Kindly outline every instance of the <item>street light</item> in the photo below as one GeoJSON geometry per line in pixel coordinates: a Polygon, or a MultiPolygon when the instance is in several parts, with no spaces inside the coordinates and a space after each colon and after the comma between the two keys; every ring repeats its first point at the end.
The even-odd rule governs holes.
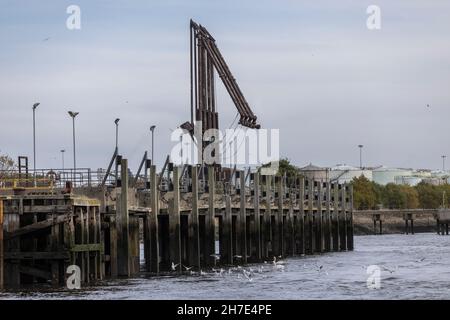
{"type": "Polygon", "coordinates": [[[152,156],[151,157],[151,161],[152,165],[156,165],[154,163],[154,131],[156,127],[157,126],[153,125],[150,128],[150,130],[152,134],[152,147],[151,152],[152,156]]]}
{"type": "Polygon", "coordinates": [[[76,152],[75,135],[75,117],[80,113],[78,112],[68,111],[68,113],[72,119],[73,125],[73,163],[74,171],[73,175],[72,180],[74,180],[76,168],[76,152]]]}
{"type": "Polygon", "coordinates": [[[35,131],[35,112],[36,108],[41,104],[38,102],[36,103],[34,103],[32,108],[33,112],[33,158],[34,176],[34,184],[36,187],[36,150],[35,131]]]}
{"type": "Polygon", "coordinates": [[[64,154],[66,150],[65,149],[61,149],[60,151],[62,156],[62,170],[64,171],[65,166],[64,161],[64,154]]]}
{"type": "Polygon", "coordinates": [[[442,171],[445,172],[445,163],[446,155],[443,155],[441,156],[443,160],[442,171]]]}
{"type": "Polygon", "coordinates": [[[362,170],[362,151],[363,145],[359,144],[361,145],[358,145],[358,146],[360,150],[360,167],[362,170]]]}
{"type": "Polygon", "coordinates": [[[115,147],[116,145],[116,150],[118,150],[118,124],[120,120],[119,118],[116,118],[114,122],[116,126],[116,142],[115,147]]]}

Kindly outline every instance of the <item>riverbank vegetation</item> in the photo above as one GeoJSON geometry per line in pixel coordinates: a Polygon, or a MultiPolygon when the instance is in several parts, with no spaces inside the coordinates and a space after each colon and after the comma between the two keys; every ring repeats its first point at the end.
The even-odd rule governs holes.
{"type": "Polygon", "coordinates": [[[354,209],[361,210],[385,208],[392,209],[415,209],[419,208],[430,209],[435,209],[441,207],[443,203],[448,206],[450,199],[450,185],[446,184],[438,186],[424,183],[421,183],[416,186],[400,185],[391,183],[384,186],[374,183],[363,176],[353,179],[352,183],[354,192],[354,209]]]}

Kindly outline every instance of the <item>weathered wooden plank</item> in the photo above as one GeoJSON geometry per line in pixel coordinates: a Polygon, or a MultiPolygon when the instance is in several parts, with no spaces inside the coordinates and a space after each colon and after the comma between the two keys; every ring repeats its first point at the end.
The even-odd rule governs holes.
{"type": "Polygon", "coordinates": [[[52,273],[41,269],[35,268],[30,266],[20,265],[19,268],[19,272],[24,274],[31,275],[31,276],[47,280],[52,279],[52,273]]]}
{"type": "Polygon", "coordinates": [[[338,191],[339,186],[337,182],[333,184],[333,198],[334,206],[332,218],[333,230],[332,237],[333,235],[332,243],[333,241],[333,251],[339,251],[340,249],[340,245],[339,216],[339,189],[338,191]]]}
{"type": "Polygon", "coordinates": [[[4,254],[5,260],[42,260],[63,259],[69,259],[69,252],[67,251],[59,251],[57,252],[5,252],[4,254]]]}
{"type": "Polygon", "coordinates": [[[63,223],[69,220],[69,216],[67,215],[60,215],[53,217],[53,216],[49,219],[44,220],[39,222],[28,225],[18,229],[11,232],[5,232],[4,237],[5,241],[16,237],[22,236],[26,234],[38,231],[58,224],[63,223]]]}
{"type": "Polygon", "coordinates": [[[341,185],[340,193],[341,205],[341,209],[339,221],[339,229],[341,233],[340,236],[340,249],[344,251],[348,250],[347,249],[347,214],[346,189],[346,184],[342,184],[344,185],[341,185]]]}
{"type": "Polygon", "coordinates": [[[77,244],[75,245],[71,248],[70,249],[71,252],[86,252],[93,251],[104,252],[104,248],[103,244],[99,243],[93,243],[89,244],[77,244]]]}

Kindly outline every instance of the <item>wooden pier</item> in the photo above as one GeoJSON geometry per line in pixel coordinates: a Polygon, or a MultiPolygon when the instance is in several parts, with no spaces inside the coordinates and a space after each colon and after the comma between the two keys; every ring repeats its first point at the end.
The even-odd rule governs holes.
{"type": "Polygon", "coordinates": [[[231,172],[216,166],[188,166],[184,168],[169,165],[167,174],[157,174],[156,167],[145,165],[144,172],[135,182],[129,175],[127,159],[121,159],[118,164],[120,176],[116,185],[87,186],[71,188],[70,182],[66,188],[15,188],[0,190],[0,230],[5,230],[0,248],[0,274],[6,288],[38,283],[64,285],[67,278],[66,270],[71,264],[81,267],[81,280],[84,284],[101,280],[106,277],[129,277],[141,272],[156,274],[164,272],[184,272],[188,266],[192,270],[203,270],[219,265],[223,266],[270,261],[274,258],[353,249],[353,223],[352,190],[350,185],[310,180],[300,176],[295,177],[269,176],[237,170],[231,172]],[[145,266],[140,267],[140,246],[143,242],[145,266]],[[163,177],[168,188],[161,188],[163,177]]]}

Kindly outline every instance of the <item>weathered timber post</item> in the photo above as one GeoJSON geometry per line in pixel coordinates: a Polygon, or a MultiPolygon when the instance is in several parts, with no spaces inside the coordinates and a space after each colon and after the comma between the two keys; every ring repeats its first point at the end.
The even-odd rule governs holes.
{"type": "Polygon", "coordinates": [[[246,203],[245,180],[245,171],[241,170],[243,171],[239,171],[240,187],[240,211],[238,216],[237,229],[239,230],[238,235],[240,238],[238,242],[240,249],[240,254],[242,257],[241,262],[245,264],[247,261],[247,254],[248,256],[247,247],[247,234],[246,236],[247,226],[246,203]]]}
{"type": "Polygon", "coordinates": [[[275,176],[275,194],[277,210],[276,209],[274,220],[275,224],[273,227],[273,243],[272,248],[274,256],[279,256],[283,254],[282,244],[283,238],[282,234],[283,234],[282,230],[283,208],[283,202],[281,176],[275,176]]]}
{"type": "Polygon", "coordinates": [[[348,184],[344,183],[341,188],[341,200],[342,198],[341,205],[341,210],[342,208],[341,215],[341,220],[340,218],[341,224],[340,229],[342,233],[341,236],[341,250],[346,251],[347,249],[347,198],[346,191],[347,185],[348,184]]]}
{"type": "Polygon", "coordinates": [[[178,166],[174,166],[173,171],[173,196],[172,200],[169,204],[169,263],[177,265],[176,269],[181,272],[182,268],[181,261],[182,263],[181,254],[181,232],[180,225],[181,227],[180,214],[180,195],[179,176],[179,172],[180,168],[178,166]]]}
{"type": "Polygon", "coordinates": [[[156,166],[151,164],[150,169],[150,174],[151,210],[148,219],[149,226],[150,254],[150,271],[155,273],[159,273],[159,236],[158,232],[159,227],[158,225],[159,203],[159,191],[157,185],[157,181],[156,166]]]}
{"type": "Polygon", "coordinates": [[[208,201],[208,210],[205,215],[205,251],[205,261],[208,266],[215,266],[216,261],[215,252],[215,173],[215,169],[213,165],[207,167],[208,175],[208,192],[209,196],[208,201]]]}
{"type": "Polygon", "coordinates": [[[261,234],[260,211],[260,175],[259,171],[254,173],[254,178],[253,182],[254,186],[254,231],[253,233],[254,237],[253,241],[255,245],[255,257],[258,262],[262,259],[261,240],[261,234]]]}
{"type": "Polygon", "coordinates": [[[332,227],[333,231],[332,235],[333,251],[339,251],[340,249],[340,245],[339,217],[339,192],[338,188],[339,188],[338,182],[337,182],[333,184],[333,204],[334,204],[332,220],[332,227]]]}
{"type": "Polygon", "coordinates": [[[287,223],[288,223],[288,249],[287,254],[293,256],[295,255],[296,249],[295,227],[294,224],[294,205],[296,194],[291,192],[291,190],[290,189],[289,198],[289,207],[287,223]]]}
{"type": "Polygon", "coordinates": [[[0,199],[0,290],[3,289],[4,285],[4,257],[3,238],[3,201],[4,200],[0,199]]]}
{"type": "Polygon", "coordinates": [[[224,194],[225,204],[225,213],[223,219],[223,248],[221,258],[223,263],[231,265],[233,264],[233,245],[232,222],[231,196],[227,193],[224,194]]]}
{"type": "Polygon", "coordinates": [[[326,201],[325,228],[325,251],[329,252],[332,248],[332,238],[331,234],[332,234],[331,213],[331,187],[330,189],[331,184],[328,180],[326,183],[325,195],[326,201]]]}
{"type": "Polygon", "coordinates": [[[307,236],[306,235],[307,245],[307,249],[306,253],[311,254],[315,253],[315,243],[314,220],[314,180],[310,179],[308,179],[308,209],[306,218],[305,229],[307,236]]]}
{"type": "Polygon", "coordinates": [[[117,266],[118,276],[130,276],[130,261],[129,238],[129,222],[128,199],[128,159],[121,159],[121,189],[120,196],[117,197],[118,202],[116,205],[116,214],[117,236],[117,266]]]}
{"type": "Polygon", "coordinates": [[[349,250],[353,250],[354,248],[354,234],[353,215],[353,185],[350,185],[350,201],[349,205],[350,207],[348,225],[347,223],[348,228],[347,237],[347,249],[349,250]]]}
{"type": "Polygon", "coordinates": [[[269,253],[271,250],[271,238],[272,240],[271,233],[271,200],[272,196],[271,185],[271,175],[265,175],[265,180],[266,206],[263,216],[263,243],[264,249],[263,254],[264,258],[269,257],[269,253]]]}
{"type": "Polygon", "coordinates": [[[189,264],[199,270],[201,269],[200,250],[199,222],[198,197],[198,169],[196,165],[191,167],[192,187],[192,210],[188,220],[189,228],[188,226],[189,238],[189,264]]]}
{"type": "Polygon", "coordinates": [[[317,238],[318,242],[317,247],[318,252],[323,252],[324,250],[324,245],[323,214],[323,203],[322,205],[323,199],[323,181],[321,180],[319,181],[318,182],[318,191],[317,220],[317,231],[318,233],[317,238]]]}

